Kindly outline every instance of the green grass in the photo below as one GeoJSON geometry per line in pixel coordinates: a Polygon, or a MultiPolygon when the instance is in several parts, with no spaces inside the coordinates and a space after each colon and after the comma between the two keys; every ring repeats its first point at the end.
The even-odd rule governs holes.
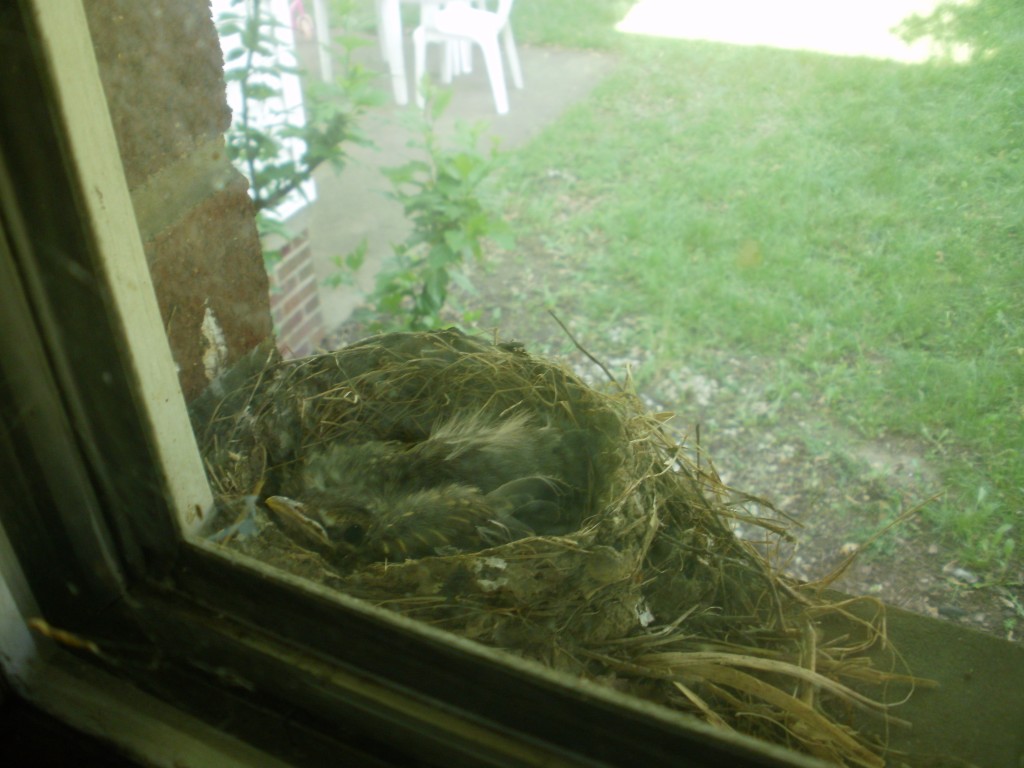
{"type": "Polygon", "coordinates": [[[531,44],[577,48],[609,49],[620,45],[621,37],[614,29],[615,24],[622,19],[633,3],[629,0],[519,0],[513,8],[513,25],[517,40],[531,44]]]}
{"type": "Polygon", "coordinates": [[[519,40],[615,49],[620,64],[606,83],[511,160],[505,180],[522,225],[540,240],[588,249],[584,313],[594,325],[627,315],[637,319],[657,367],[724,351],[774,358],[820,416],[853,427],[868,437],[894,433],[922,440],[941,464],[951,493],[928,513],[939,529],[961,545],[964,561],[995,566],[1022,533],[1024,501],[1024,91],[1024,62],[1010,55],[968,66],[899,64],[798,52],[629,37],[610,32],[622,5],[607,1],[574,17],[570,1],[519,0],[515,19],[519,40]],[[565,210],[565,186],[554,188],[544,176],[552,167],[572,174],[573,209],[565,210]]]}

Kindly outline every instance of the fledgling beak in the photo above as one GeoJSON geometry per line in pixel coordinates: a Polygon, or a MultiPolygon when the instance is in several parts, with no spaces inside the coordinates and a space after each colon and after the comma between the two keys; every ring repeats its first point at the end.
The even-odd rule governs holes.
{"type": "Polygon", "coordinates": [[[274,515],[277,521],[290,533],[299,537],[308,544],[320,547],[331,547],[332,543],[322,522],[317,519],[318,515],[304,504],[285,496],[272,496],[265,499],[265,504],[274,515]]]}

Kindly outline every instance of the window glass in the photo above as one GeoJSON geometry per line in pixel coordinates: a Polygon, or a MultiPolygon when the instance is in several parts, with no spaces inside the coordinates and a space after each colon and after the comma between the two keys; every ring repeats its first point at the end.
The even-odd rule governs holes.
{"type": "Polygon", "coordinates": [[[357,0],[165,2],[84,5],[161,317],[213,501],[184,522],[193,541],[234,552],[456,634],[694,716],[832,761],[881,765],[888,704],[927,684],[928,670],[908,669],[887,643],[882,599],[1014,637],[1021,616],[1019,537],[1022,327],[1014,243],[1020,188],[1006,53],[1013,45],[968,12],[930,16],[934,3],[893,3],[887,12],[850,14],[795,2],[769,14],[742,2],[704,15],[675,3],[453,2],[447,4],[357,0]],[[876,712],[873,729],[851,730],[850,710],[876,712]]]}

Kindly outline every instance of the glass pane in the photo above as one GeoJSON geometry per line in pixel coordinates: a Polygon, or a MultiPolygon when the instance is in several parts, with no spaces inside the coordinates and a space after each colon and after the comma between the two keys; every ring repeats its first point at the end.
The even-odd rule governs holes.
{"type": "Polygon", "coordinates": [[[201,533],[208,541],[471,639],[829,760],[881,765],[877,724],[912,681],[886,642],[881,598],[1013,636],[1021,617],[1019,537],[1022,321],[1014,243],[1020,185],[1006,76],[1011,45],[969,13],[911,19],[905,33],[947,41],[956,55],[945,61],[890,34],[891,26],[934,3],[892,3],[885,18],[787,2],[771,14],[776,36],[752,3],[705,15],[673,3],[405,2],[394,0],[220,0],[126,5],[119,16],[93,10],[89,21],[160,308],[218,509],[201,533]],[[851,709],[881,712],[873,730],[848,731],[851,709]],[[822,590],[831,585],[865,596],[851,602],[822,590]],[[944,486],[951,494],[920,511],[919,505],[944,486]]]}

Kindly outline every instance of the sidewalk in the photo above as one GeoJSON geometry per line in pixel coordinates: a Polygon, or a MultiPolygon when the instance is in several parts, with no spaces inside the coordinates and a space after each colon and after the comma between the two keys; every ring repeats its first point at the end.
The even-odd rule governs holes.
{"type": "MultiPolygon", "coordinates": [[[[366,262],[355,278],[360,289],[370,289],[382,260],[391,253],[392,245],[403,240],[409,230],[399,204],[384,196],[390,185],[378,169],[399,166],[411,156],[407,144],[413,136],[405,126],[416,108],[414,104],[400,108],[392,102],[366,116],[362,127],[376,146],[372,148],[353,147],[346,168],[339,175],[329,168],[321,168],[315,176],[318,197],[310,212],[310,235],[325,326],[330,330],[345,321],[361,299],[360,291],[353,287],[329,288],[322,282],[338,270],[331,258],[353,252],[365,238],[368,244],[366,262]]],[[[611,69],[614,61],[608,54],[519,46],[525,87],[522,91],[510,86],[510,114],[497,116],[480,54],[476,54],[474,72],[454,79],[452,100],[439,125],[442,133],[450,132],[457,121],[486,123],[484,137],[497,136],[500,150],[511,150],[526,144],[574,103],[586,97],[611,69]]],[[[377,60],[374,67],[380,71],[380,87],[388,94],[392,93],[385,65],[377,60]]],[[[409,50],[406,62],[413,61],[409,50]]]]}

